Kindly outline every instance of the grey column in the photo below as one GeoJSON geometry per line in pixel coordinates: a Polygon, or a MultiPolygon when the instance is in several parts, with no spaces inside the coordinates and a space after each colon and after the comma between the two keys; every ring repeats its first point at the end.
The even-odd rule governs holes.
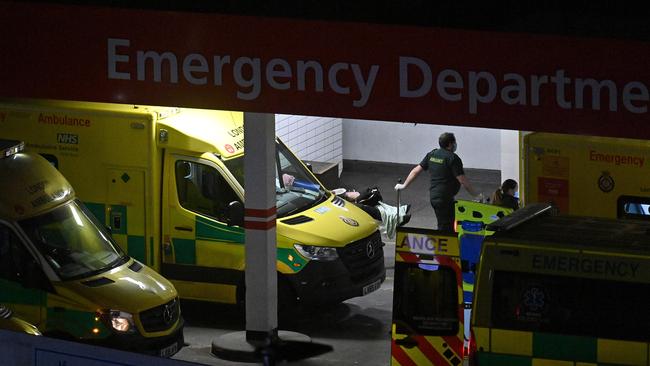
{"type": "Polygon", "coordinates": [[[277,334],[278,321],[277,314],[276,236],[275,156],[276,152],[275,141],[275,118],[274,114],[244,113],[245,151],[244,165],[245,183],[245,245],[246,267],[245,271],[246,281],[246,337],[249,341],[262,340],[270,333],[277,334]]]}

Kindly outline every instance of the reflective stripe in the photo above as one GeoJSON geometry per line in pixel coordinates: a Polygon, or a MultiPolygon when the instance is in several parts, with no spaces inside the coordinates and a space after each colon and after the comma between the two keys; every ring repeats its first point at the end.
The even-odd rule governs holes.
{"type": "Polygon", "coordinates": [[[393,340],[391,343],[391,365],[396,366],[418,366],[418,364],[413,361],[400,346],[396,345],[393,340]]]}
{"type": "Polygon", "coordinates": [[[428,360],[432,362],[432,364],[438,366],[446,365],[451,364],[424,336],[413,336],[418,342],[417,348],[425,355],[428,360]]]}
{"type": "Polygon", "coordinates": [[[257,230],[264,231],[269,230],[276,226],[276,222],[274,219],[269,221],[252,221],[248,219],[247,218],[244,222],[244,228],[248,230],[257,230]]]}
{"type": "Polygon", "coordinates": [[[244,228],[248,230],[257,230],[264,231],[269,230],[276,226],[276,206],[274,206],[269,208],[261,209],[246,208],[245,211],[244,224],[244,228]]]}

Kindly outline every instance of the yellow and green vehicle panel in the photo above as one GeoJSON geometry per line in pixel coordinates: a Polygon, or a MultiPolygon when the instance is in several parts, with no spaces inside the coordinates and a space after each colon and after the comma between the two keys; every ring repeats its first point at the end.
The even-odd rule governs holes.
{"type": "Polygon", "coordinates": [[[625,365],[649,365],[650,344],[646,342],[628,341],[537,332],[515,331],[510,330],[475,327],[473,329],[479,349],[476,358],[478,365],[499,366],[561,366],[596,365],[600,366],[625,365]]]}
{"type": "Polygon", "coordinates": [[[647,294],[650,290],[650,240],[647,235],[650,226],[648,222],[587,217],[546,215],[533,218],[486,238],[480,260],[472,316],[472,346],[478,365],[650,365],[650,314],[647,294]]]}

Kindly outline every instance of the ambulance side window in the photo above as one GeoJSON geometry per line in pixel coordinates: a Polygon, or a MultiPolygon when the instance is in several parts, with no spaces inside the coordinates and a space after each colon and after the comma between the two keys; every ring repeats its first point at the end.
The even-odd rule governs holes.
{"type": "Polygon", "coordinates": [[[54,167],[58,170],[59,169],[58,166],[59,166],[58,159],[57,157],[51,154],[39,154],[43,157],[54,167]]]}
{"type": "Polygon", "coordinates": [[[493,328],[524,331],[543,332],[612,339],[647,341],[650,327],[650,314],[646,295],[650,290],[650,284],[597,279],[518,272],[495,271],[492,298],[492,308],[491,323],[493,328]]]}
{"type": "Polygon", "coordinates": [[[18,280],[18,275],[16,266],[16,262],[20,262],[15,254],[16,250],[14,248],[16,244],[21,245],[18,241],[18,239],[10,229],[4,226],[0,226],[0,277],[7,280],[14,281],[18,280]]]}
{"type": "Polygon", "coordinates": [[[23,243],[9,227],[0,224],[0,277],[7,280],[20,283],[26,285],[30,279],[41,273],[39,268],[37,272],[35,261],[31,254],[26,250],[23,243]]]}
{"type": "Polygon", "coordinates": [[[650,220],[650,198],[648,197],[624,196],[620,196],[617,200],[617,218],[628,218],[646,220],[650,220]]]}
{"type": "Polygon", "coordinates": [[[215,218],[220,221],[226,221],[226,210],[229,204],[233,201],[239,201],[238,197],[234,191],[228,183],[218,171],[210,166],[190,161],[178,160],[175,167],[177,193],[180,205],[186,209],[191,211],[215,218]]]}

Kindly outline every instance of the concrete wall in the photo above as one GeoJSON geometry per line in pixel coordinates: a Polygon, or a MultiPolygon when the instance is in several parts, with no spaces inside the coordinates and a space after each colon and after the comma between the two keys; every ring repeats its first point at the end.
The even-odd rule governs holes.
{"type": "Polygon", "coordinates": [[[462,159],[465,167],[472,168],[500,170],[502,165],[501,156],[501,130],[439,125],[430,125],[349,119],[343,119],[343,159],[415,164],[419,163],[426,153],[434,148],[438,147],[438,136],[444,132],[454,132],[458,143],[458,154],[462,159]]]}
{"type": "Polygon", "coordinates": [[[462,159],[465,167],[478,169],[501,170],[501,180],[508,178],[519,179],[519,139],[517,131],[441,125],[431,125],[407,123],[288,115],[277,114],[276,119],[276,133],[296,154],[300,159],[324,162],[336,162],[339,166],[339,175],[343,170],[343,160],[354,160],[411,164],[417,164],[428,151],[438,146],[438,136],[443,132],[452,132],[456,135],[459,147],[457,152],[462,159]]]}

